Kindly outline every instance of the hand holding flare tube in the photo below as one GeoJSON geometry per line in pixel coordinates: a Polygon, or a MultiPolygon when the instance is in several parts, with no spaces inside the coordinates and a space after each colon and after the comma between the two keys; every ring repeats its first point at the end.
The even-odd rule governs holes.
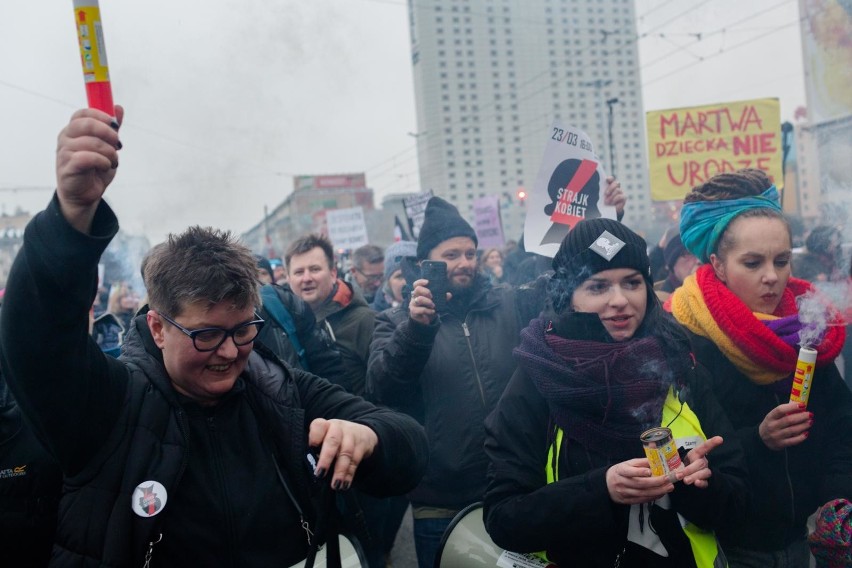
{"type": "Polygon", "coordinates": [[[101,22],[98,0],[73,0],[75,20],[77,31],[81,60],[89,107],[100,110],[114,117],[115,113],[109,75],[103,29],[101,22]]]}

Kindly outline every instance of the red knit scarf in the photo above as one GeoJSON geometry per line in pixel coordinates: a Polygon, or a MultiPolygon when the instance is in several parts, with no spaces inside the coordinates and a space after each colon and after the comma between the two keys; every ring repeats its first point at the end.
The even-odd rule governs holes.
{"type": "MultiPolygon", "coordinates": [[[[783,341],[755,316],[751,310],[718,278],[710,265],[704,265],[696,272],[695,276],[706,306],[721,331],[731,339],[742,351],[750,356],[755,363],[775,371],[789,373],[795,367],[798,356],[797,350],[783,341]]],[[[832,363],[839,354],[845,341],[845,332],[841,315],[832,309],[832,314],[821,344],[812,347],[818,351],[816,366],[820,367],[832,363]]],[[[798,314],[796,298],[814,289],[808,281],[795,278],[790,278],[778,306],[772,316],[783,317],[798,314]]]]}

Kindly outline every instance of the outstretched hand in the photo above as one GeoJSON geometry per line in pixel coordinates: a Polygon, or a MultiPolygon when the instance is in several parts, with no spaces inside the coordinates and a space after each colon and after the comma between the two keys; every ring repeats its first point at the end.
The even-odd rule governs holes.
{"type": "Polygon", "coordinates": [[[118,151],[121,147],[117,130],[123,119],[124,109],[117,105],[115,120],[104,112],[93,109],[83,109],[75,112],[70,121],[58,136],[56,161],[57,193],[62,213],[71,225],[79,231],[88,233],[100,199],[115,176],[118,165],[118,151]]]}
{"type": "Polygon", "coordinates": [[[320,452],[315,471],[315,475],[322,479],[334,463],[334,470],[331,477],[331,485],[333,489],[348,490],[352,483],[357,469],[361,462],[372,454],[378,443],[378,438],[375,432],[369,427],[352,422],[335,419],[328,420],[319,418],[312,421],[309,429],[308,444],[312,447],[320,447],[320,452]]]}
{"type": "Polygon", "coordinates": [[[694,485],[699,488],[707,488],[709,485],[708,480],[712,474],[707,456],[711,451],[723,444],[723,438],[720,436],[714,436],[704,442],[691,450],[686,456],[685,463],[686,467],[682,470],[683,476],[682,480],[687,485],[694,485]]]}

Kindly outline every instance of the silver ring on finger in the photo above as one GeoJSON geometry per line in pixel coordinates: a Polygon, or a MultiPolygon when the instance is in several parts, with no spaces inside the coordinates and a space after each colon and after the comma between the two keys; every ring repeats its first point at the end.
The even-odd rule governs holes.
{"type": "Polygon", "coordinates": [[[419,306],[420,304],[420,297],[418,296],[414,298],[414,304],[419,306]]]}

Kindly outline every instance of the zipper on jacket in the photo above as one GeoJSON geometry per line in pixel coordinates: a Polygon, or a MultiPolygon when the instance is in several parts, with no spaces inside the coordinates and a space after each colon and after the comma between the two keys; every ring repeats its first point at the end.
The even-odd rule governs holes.
{"type": "MultiPolygon", "coordinates": [[[[210,416],[206,420],[211,439],[211,446],[214,457],[216,471],[220,489],[224,498],[223,503],[225,511],[226,529],[230,543],[228,549],[232,551],[236,551],[238,542],[233,523],[233,513],[229,505],[230,501],[227,497],[227,489],[224,472],[222,468],[222,462],[217,429],[214,417],[210,416]]],[[[236,565],[236,558],[230,558],[230,565],[236,565]]]]}
{"type": "Polygon", "coordinates": [[[484,387],[479,373],[470,338],[471,336],[467,323],[466,317],[462,324],[462,325],[467,344],[474,370],[475,376],[481,397],[483,407],[487,407],[486,396],[485,397],[484,387]]]}
{"type": "Polygon", "coordinates": [[[284,488],[286,493],[296,509],[299,515],[301,527],[305,531],[307,539],[307,543],[309,547],[312,546],[312,537],[314,533],[311,531],[309,522],[306,519],[302,509],[299,504],[285,479],[273,452],[272,457],[272,461],[276,471],[279,480],[284,488]]]}
{"type": "Polygon", "coordinates": [[[148,547],[145,555],[144,560],[143,568],[149,568],[151,559],[153,554],[153,548],[155,544],[159,543],[162,539],[162,533],[159,533],[158,539],[153,540],[148,543],[148,547]]]}
{"type": "MultiPolygon", "coordinates": [[[[180,408],[176,411],[178,426],[185,443],[185,448],[174,484],[176,488],[186,469],[188,463],[189,439],[188,427],[185,423],[186,418],[184,412],[180,408]]],[[[162,541],[163,537],[162,531],[155,540],[150,540],[144,558],[143,568],[149,568],[153,553],[154,544],[155,545],[162,541]]]]}
{"type": "MultiPolygon", "coordinates": [[[[795,523],[795,492],[791,477],[790,478],[788,448],[783,448],[784,455],[785,475],[790,495],[790,515],[791,513],[790,522],[792,527],[795,523]]],[[[774,396],[777,404],[782,404],[777,393],[774,396]]]]}

